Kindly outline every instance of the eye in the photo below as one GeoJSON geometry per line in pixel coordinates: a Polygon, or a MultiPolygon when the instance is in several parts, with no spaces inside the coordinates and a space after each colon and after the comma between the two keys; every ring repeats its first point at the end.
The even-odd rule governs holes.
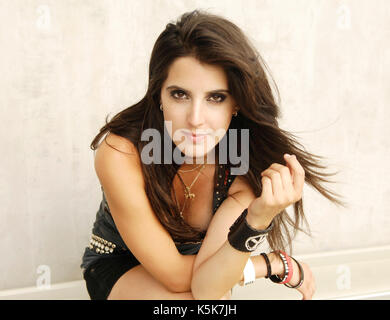
{"type": "Polygon", "coordinates": [[[183,99],[182,98],[181,99],[182,95],[186,95],[184,91],[180,90],[175,90],[171,91],[170,95],[174,98],[179,100],[183,99]]]}
{"type": "MultiPolygon", "coordinates": [[[[183,100],[185,96],[187,96],[186,92],[185,92],[181,90],[174,90],[170,92],[170,94],[174,99],[179,100],[183,100]]],[[[226,96],[222,94],[214,94],[210,96],[212,99],[211,101],[214,103],[222,103],[226,98],[226,96]]]]}
{"type": "Polygon", "coordinates": [[[214,102],[218,103],[222,103],[226,98],[226,96],[222,94],[216,94],[212,95],[214,102]]]}

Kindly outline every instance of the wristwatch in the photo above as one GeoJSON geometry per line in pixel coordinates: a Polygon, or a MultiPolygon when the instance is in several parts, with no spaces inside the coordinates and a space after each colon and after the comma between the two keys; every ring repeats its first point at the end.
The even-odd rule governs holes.
{"type": "Polygon", "coordinates": [[[248,224],[246,218],[248,211],[247,207],[229,229],[228,240],[231,245],[236,249],[240,251],[246,252],[250,252],[255,251],[258,246],[262,243],[272,229],[273,227],[273,220],[271,223],[265,230],[259,230],[255,229],[248,224]]]}

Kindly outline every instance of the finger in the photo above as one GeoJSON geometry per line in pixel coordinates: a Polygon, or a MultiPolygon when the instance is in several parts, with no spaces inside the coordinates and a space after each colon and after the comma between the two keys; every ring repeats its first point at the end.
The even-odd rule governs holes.
{"type": "Polygon", "coordinates": [[[282,165],[278,163],[274,163],[269,167],[279,172],[281,176],[282,180],[283,187],[284,189],[289,195],[294,196],[296,192],[295,191],[293,184],[292,177],[292,171],[289,167],[282,165]]]}
{"type": "Polygon", "coordinates": [[[302,192],[305,179],[305,172],[303,168],[299,162],[298,161],[295,155],[289,156],[287,154],[284,156],[287,164],[292,170],[292,174],[294,190],[299,193],[301,193],[302,192]]]}
{"type": "Polygon", "coordinates": [[[278,199],[279,200],[283,194],[283,185],[281,177],[278,171],[268,168],[260,174],[263,176],[267,176],[271,179],[272,183],[272,190],[274,198],[278,199]]]}

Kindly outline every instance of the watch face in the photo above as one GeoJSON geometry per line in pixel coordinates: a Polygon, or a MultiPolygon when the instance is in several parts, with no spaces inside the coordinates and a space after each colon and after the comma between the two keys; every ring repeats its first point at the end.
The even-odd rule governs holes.
{"type": "Polygon", "coordinates": [[[267,235],[266,234],[262,234],[262,235],[253,236],[246,239],[245,246],[247,250],[252,251],[253,251],[263,242],[267,235]]]}

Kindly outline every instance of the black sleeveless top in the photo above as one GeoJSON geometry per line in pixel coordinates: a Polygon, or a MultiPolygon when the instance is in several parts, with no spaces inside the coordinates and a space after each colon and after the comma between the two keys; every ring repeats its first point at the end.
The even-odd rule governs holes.
{"type": "MultiPolygon", "coordinates": [[[[102,186],[101,188],[103,197],[96,215],[95,221],[93,225],[92,233],[96,236],[100,237],[116,245],[117,248],[124,253],[131,253],[119,233],[113,220],[102,186]]],[[[214,215],[221,204],[227,197],[228,191],[236,175],[231,175],[230,164],[221,164],[217,166],[217,174],[214,180],[213,211],[214,215]]],[[[174,242],[179,252],[184,255],[188,255],[197,254],[201,246],[202,242],[196,241],[192,242],[189,241],[185,242],[174,242]]],[[[106,255],[102,255],[87,247],[86,246],[82,259],[82,263],[79,268],[86,268],[98,259],[106,257],[106,255]]]]}

